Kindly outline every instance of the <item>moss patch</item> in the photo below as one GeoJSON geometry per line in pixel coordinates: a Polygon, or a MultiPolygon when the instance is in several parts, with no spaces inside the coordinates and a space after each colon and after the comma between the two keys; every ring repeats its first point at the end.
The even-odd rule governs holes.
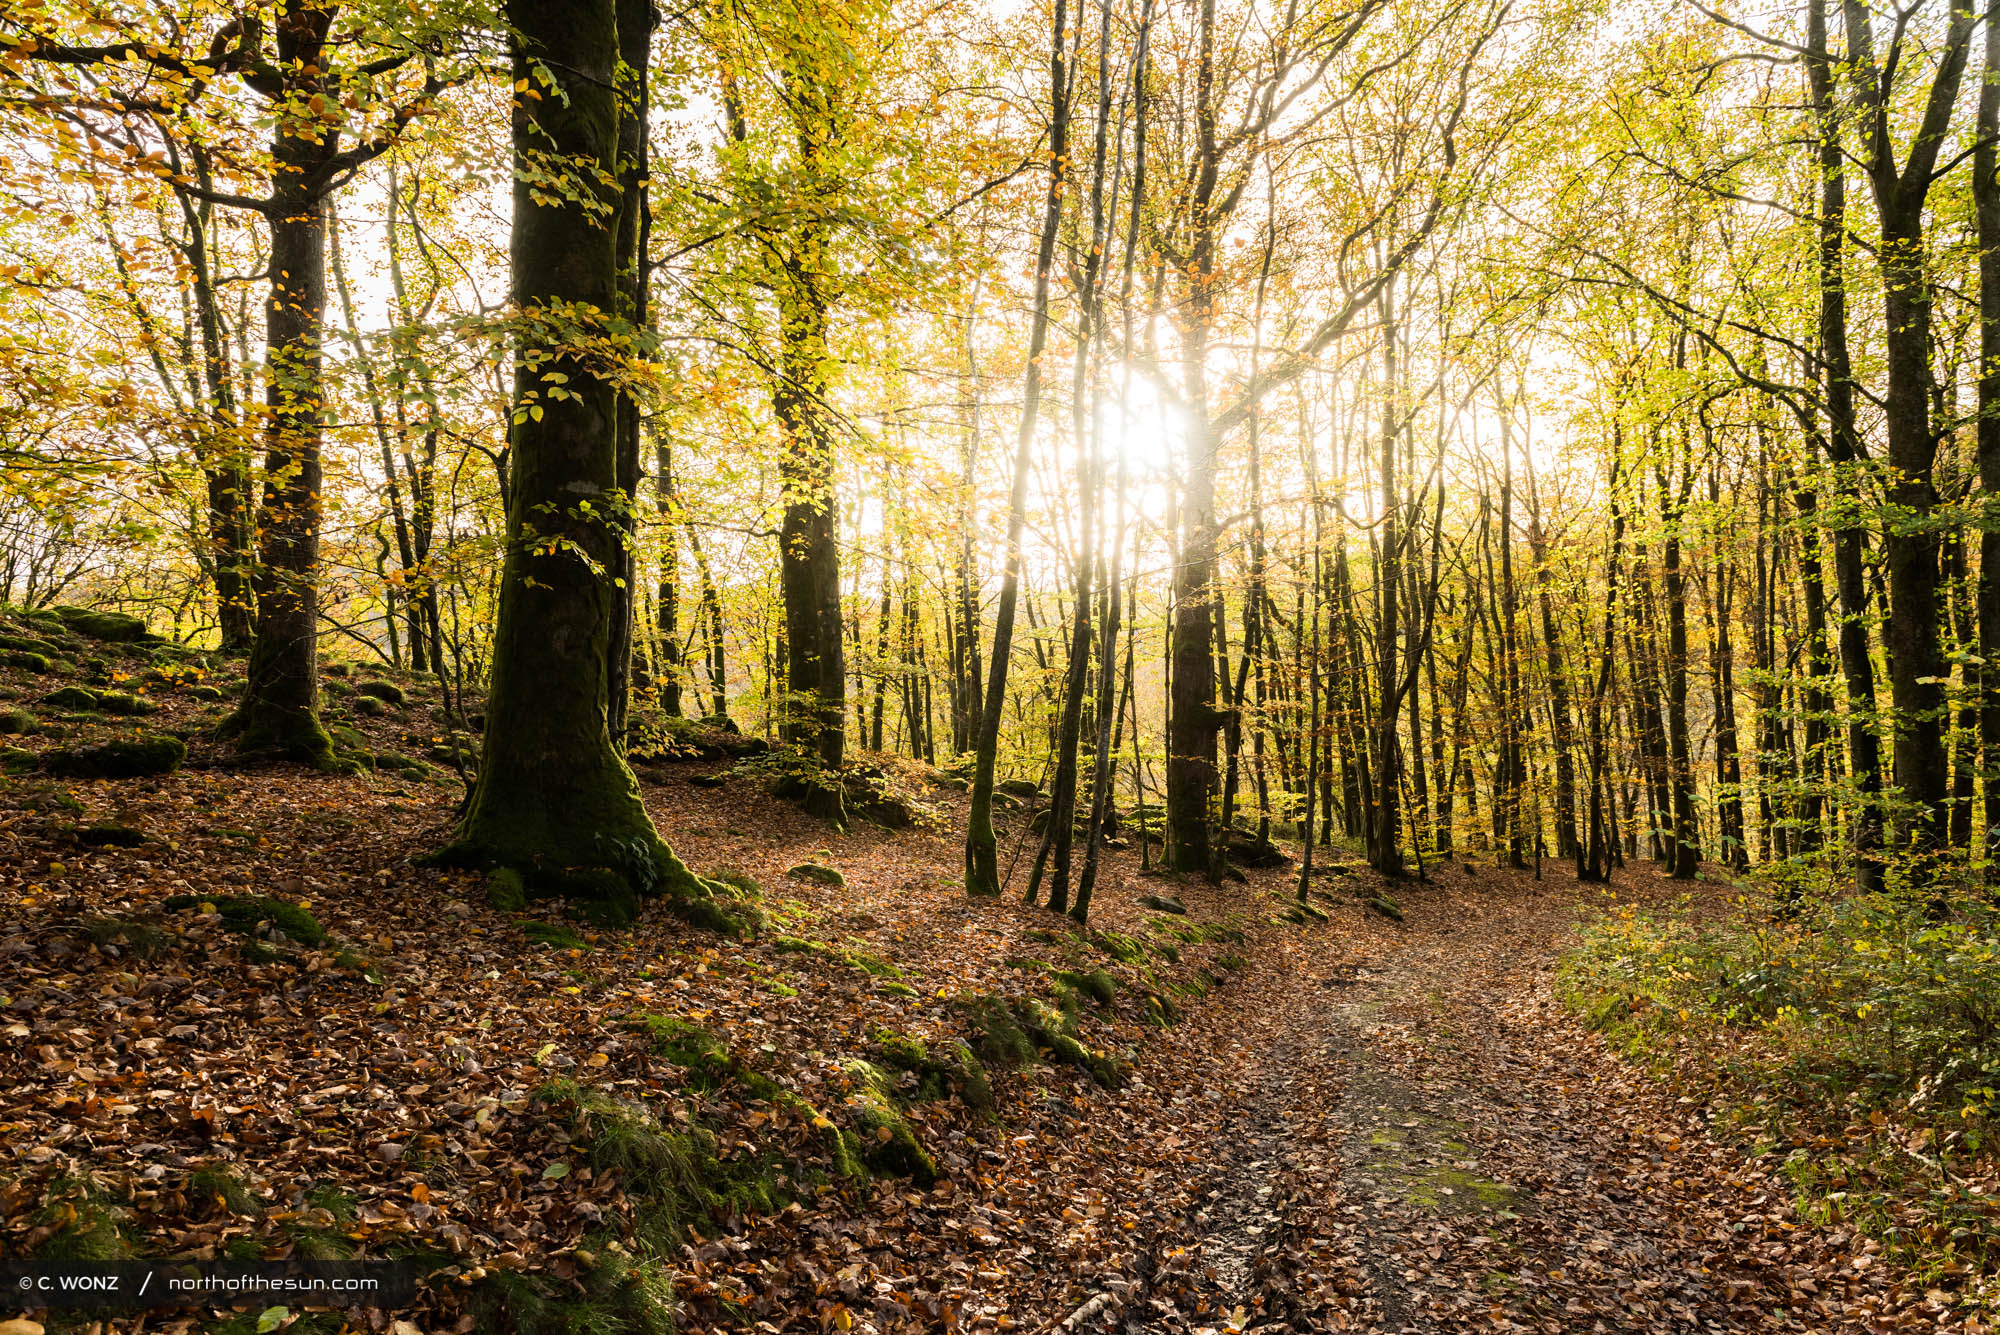
{"type": "Polygon", "coordinates": [[[139,738],[115,740],[98,745],[52,750],[42,757],[42,766],[51,773],[63,777],[82,779],[108,779],[142,777],[168,773],[178,768],[186,756],[186,744],[177,738],[161,734],[139,738]]]}
{"type": "Polygon", "coordinates": [[[329,934],[310,912],[288,901],[258,896],[234,896],[206,897],[191,895],[175,895],[162,902],[166,910],[174,912],[200,908],[204,904],[211,904],[228,928],[245,935],[254,935],[267,922],[291,941],[314,949],[327,943],[329,934]]]}

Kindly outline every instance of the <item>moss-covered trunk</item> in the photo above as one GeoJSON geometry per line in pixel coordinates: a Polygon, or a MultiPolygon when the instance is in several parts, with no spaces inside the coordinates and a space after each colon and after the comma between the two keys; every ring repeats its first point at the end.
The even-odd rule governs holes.
{"type": "Polygon", "coordinates": [[[607,719],[615,599],[610,578],[624,537],[611,495],[617,483],[617,392],[596,349],[617,299],[615,168],[619,119],[616,0],[512,0],[507,13],[516,30],[515,85],[540,94],[516,103],[513,131],[516,182],[511,250],[512,299],[521,322],[510,445],[513,461],[483,760],[468,809],[446,860],[517,868],[563,888],[619,898],[652,892],[701,896],[705,888],[664,845],[641,804],[637,783],[613,743],[607,719]]]}
{"type": "MultiPolygon", "coordinates": [[[[824,399],[830,359],[827,341],[827,299],[822,290],[825,241],[822,227],[816,223],[802,227],[796,251],[785,263],[780,284],[781,332],[780,375],[773,390],[773,408],[782,436],[781,468],[785,502],[780,534],[781,578],[786,637],[786,699],[782,737],[829,770],[839,769],[844,760],[846,683],[834,496],[833,439],[824,399]]],[[[838,821],[843,815],[840,790],[832,782],[803,784],[798,793],[816,813],[838,821]]]]}
{"type": "Polygon", "coordinates": [[[336,763],[331,740],[318,719],[317,596],[322,477],[323,393],[322,331],[326,306],[326,206],[321,173],[336,151],[336,140],[306,108],[326,98],[326,44],[334,7],[307,3],[286,13],[277,23],[277,64],[287,72],[286,96],[279,104],[273,150],[267,319],[266,464],[258,523],[257,617],[245,695],[229,726],[241,750],[274,753],[324,768],[336,763]]]}

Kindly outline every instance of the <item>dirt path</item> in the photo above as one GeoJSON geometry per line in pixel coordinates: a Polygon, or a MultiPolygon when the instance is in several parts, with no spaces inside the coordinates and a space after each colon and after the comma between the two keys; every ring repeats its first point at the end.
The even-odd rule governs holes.
{"type": "Polygon", "coordinates": [[[1855,1238],[1800,1222],[1773,1171],[1709,1136],[1700,1115],[1611,1053],[1553,999],[1554,961],[1577,916],[1578,888],[1481,872],[1476,880],[1454,869],[1440,887],[1403,894],[1409,922],[1370,941],[1331,931],[1295,959],[1269,961],[1243,994],[1243,1035],[1223,1073],[1236,1098],[1194,1226],[1208,1306],[1205,1325],[1128,1310],[1126,1330],[1463,1332],[1932,1330],[1933,1326],[1855,1238]]]}

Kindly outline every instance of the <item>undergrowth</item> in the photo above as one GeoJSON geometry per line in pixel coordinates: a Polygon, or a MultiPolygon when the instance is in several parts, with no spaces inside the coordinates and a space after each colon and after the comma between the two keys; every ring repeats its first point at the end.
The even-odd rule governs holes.
{"type": "Polygon", "coordinates": [[[1963,1302],[1986,1309],[2000,1303],[1992,1275],[2000,1255],[2000,1162],[1994,1154],[2000,1083],[2000,910],[1979,905],[1943,922],[1885,897],[1783,903],[1755,890],[1736,899],[1721,917],[1704,916],[1687,900],[1650,910],[1617,906],[1589,925],[1562,964],[1557,985],[1563,1001],[1635,1059],[1712,1104],[1716,1126],[1779,1160],[1809,1218],[1850,1226],[1883,1242],[1921,1284],[1961,1288],[1963,1302]]]}

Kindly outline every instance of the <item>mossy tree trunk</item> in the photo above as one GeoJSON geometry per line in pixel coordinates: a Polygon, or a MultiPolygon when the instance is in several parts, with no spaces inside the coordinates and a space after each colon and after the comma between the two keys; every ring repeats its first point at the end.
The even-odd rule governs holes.
{"type": "MultiPolygon", "coordinates": [[[[813,758],[822,769],[837,770],[844,761],[846,685],[834,485],[834,443],[824,401],[830,362],[827,324],[828,300],[823,290],[824,228],[816,222],[804,225],[777,278],[780,313],[780,373],[771,396],[782,439],[780,460],[785,502],[780,534],[781,588],[784,607],[786,698],[781,737],[813,758]]],[[[837,786],[807,783],[797,793],[815,813],[837,821],[844,814],[837,786]]]]}
{"type": "Polygon", "coordinates": [[[616,207],[619,48],[616,0],[512,0],[515,82],[541,96],[518,101],[514,114],[515,193],[511,254],[512,299],[523,327],[516,359],[506,546],[498,606],[483,762],[466,814],[444,861],[513,867],[561,881],[593,867],[616,871],[631,891],[700,896],[704,888],[657,836],[608,727],[615,600],[610,578],[624,535],[610,495],[617,483],[617,392],[601,359],[580,349],[598,341],[617,302],[616,207]]]}
{"type": "Polygon", "coordinates": [[[308,108],[338,85],[325,77],[327,37],[336,7],[307,3],[279,15],[276,27],[277,65],[286,75],[286,95],[277,101],[272,192],[266,211],[270,233],[269,292],[267,302],[266,470],[258,519],[257,620],[244,697],[229,726],[241,750],[273,753],[325,768],[336,764],[331,740],[318,718],[317,600],[324,416],[321,343],[327,302],[325,173],[338,154],[338,140],[308,108]]]}
{"type": "MultiPolygon", "coordinates": [[[[620,195],[616,232],[617,315],[637,335],[648,326],[650,272],[647,261],[650,221],[646,180],[649,157],[648,109],[650,96],[649,61],[654,14],[651,0],[617,0],[616,17],[623,74],[617,154],[620,195]]],[[[611,555],[613,615],[609,653],[610,675],[609,727],[615,745],[624,747],[632,683],[637,565],[636,560],[637,498],[641,463],[641,414],[637,393],[628,387],[617,395],[616,495],[621,541],[611,555]]]]}

